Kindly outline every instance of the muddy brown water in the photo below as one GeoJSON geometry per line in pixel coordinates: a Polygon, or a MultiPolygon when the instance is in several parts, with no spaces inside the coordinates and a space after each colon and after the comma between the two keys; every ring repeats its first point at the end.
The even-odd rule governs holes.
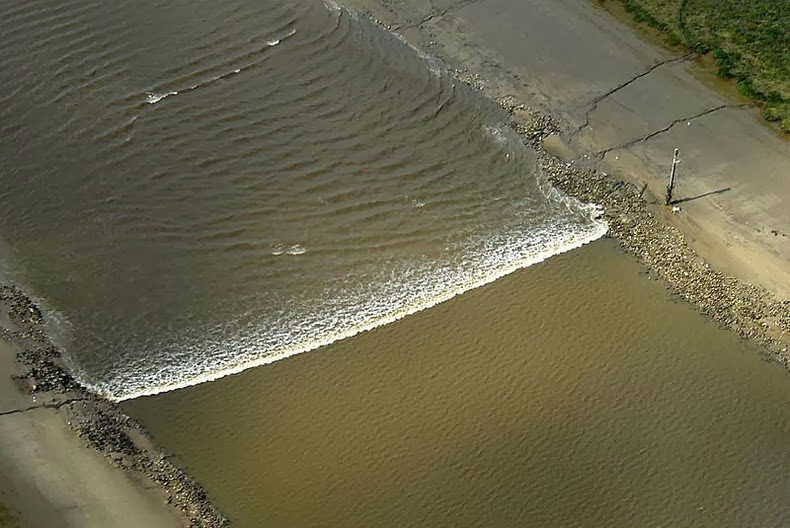
{"type": "Polygon", "coordinates": [[[790,383],[783,369],[760,361],[757,352],[673,298],[610,240],[603,240],[523,270],[426,311],[333,345],[215,382],[123,404],[206,486],[237,526],[360,526],[721,527],[786,526],[790,519],[790,454],[790,383]]]}
{"type": "Polygon", "coordinates": [[[155,393],[123,404],[207,489],[238,526],[787,526],[790,385],[781,369],[761,363],[756,352],[671,298],[608,239],[569,251],[604,234],[593,209],[560,196],[547,185],[534,156],[505,126],[506,114],[453,80],[441,64],[334,4],[309,1],[129,2],[0,0],[0,280],[18,283],[45,306],[51,328],[83,383],[117,400],[155,393]]]}
{"type": "Polygon", "coordinates": [[[46,305],[53,333],[70,354],[75,371],[87,386],[120,400],[193,384],[311,349],[359,331],[380,325],[602,235],[606,226],[592,218],[593,209],[555,194],[536,165],[534,155],[506,125],[507,114],[454,80],[441,64],[339,6],[313,1],[145,2],[39,1],[2,2],[0,140],[0,275],[22,286],[46,305]]]}

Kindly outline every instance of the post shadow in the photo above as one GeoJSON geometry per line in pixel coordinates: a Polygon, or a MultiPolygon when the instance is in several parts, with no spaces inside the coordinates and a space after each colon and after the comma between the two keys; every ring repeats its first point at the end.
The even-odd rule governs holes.
{"type": "Polygon", "coordinates": [[[729,187],[724,188],[700,194],[695,196],[683,198],[676,200],[671,201],[670,204],[674,205],[692,201],[708,196],[723,193],[731,190],[731,188],[729,187]]]}

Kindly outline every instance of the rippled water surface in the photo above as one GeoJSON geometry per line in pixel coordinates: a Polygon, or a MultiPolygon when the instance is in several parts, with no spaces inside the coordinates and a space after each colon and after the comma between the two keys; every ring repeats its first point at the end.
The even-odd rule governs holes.
{"type": "Polygon", "coordinates": [[[505,114],[452,80],[439,63],[333,4],[310,1],[157,2],[31,1],[1,1],[0,44],[0,233],[7,276],[43,300],[54,315],[52,323],[84,381],[104,393],[121,399],[191,384],[291,355],[393,320],[602,235],[606,226],[592,219],[593,209],[562,197],[547,186],[533,156],[507,128],[505,114]]]}
{"type": "Polygon", "coordinates": [[[564,198],[547,185],[533,155],[509,130],[503,112],[452,80],[441,64],[335,5],[312,1],[0,1],[0,279],[18,283],[46,304],[53,328],[84,382],[124,403],[207,489],[238,527],[298,526],[748,527],[790,527],[790,386],[783,371],[760,362],[756,353],[670,297],[606,239],[530,266],[600,237],[605,230],[592,208],[564,198]],[[215,379],[266,362],[266,367],[215,379]]]}
{"type": "Polygon", "coordinates": [[[739,528],[790,526],[790,380],[782,368],[761,362],[757,353],[683,304],[678,304],[630,258],[620,254],[607,239],[554,258],[408,318],[306,354],[214,382],[123,404],[199,479],[239,528],[308,526],[618,528],[650,527],[739,528]]]}

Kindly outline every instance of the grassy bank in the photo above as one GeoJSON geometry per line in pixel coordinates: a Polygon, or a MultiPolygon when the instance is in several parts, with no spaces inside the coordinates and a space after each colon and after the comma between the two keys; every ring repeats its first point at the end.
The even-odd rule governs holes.
{"type": "Polygon", "coordinates": [[[712,54],[720,77],[733,79],[743,94],[762,103],[764,118],[775,123],[786,133],[790,133],[790,7],[787,0],[597,0],[603,4],[612,1],[620,2],[637,22],[645,23],[664,33],[668,44],[672,46],[682,45],[704,54],[712,54]]]}

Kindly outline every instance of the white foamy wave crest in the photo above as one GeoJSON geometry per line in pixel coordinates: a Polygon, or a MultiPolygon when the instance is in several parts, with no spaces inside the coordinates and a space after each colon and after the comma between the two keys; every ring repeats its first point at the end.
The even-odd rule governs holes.
{"type": "MultiPolygon", "coordinates": [[[[191,361],[171,361],[157,369],[143,368],[130,375],[130,369],[122,369],[123,375],[91,388],[113,400],[120,401],[165,392],[214,380],[255,367],[268,364],[312,350],[398,320],[446,301],[470,290],[490,283],[519,269],[527,267],[600,238],[608,231],[605,221],[593,220],[597,210],[594,206],[576,204],[587,218],[585,225],[560,228],[548,225],[528,233],[515,233],[489,240],[473,254],[465,258],[462,266],[452,263],[426,273],[417,266],[406,266],[393,275],[402,279],[396,284],[366,286],[342,299],[330,297],[315,312],[285,324],[277,324],[268,328],[248,328],[230,340],[219,342],[208,339],[183,345],[183,352],[191,361]]],[[[282,246],[283,254],[296,246],[282,246]]]]}
{"type": "Polygon", "coordinates": [[[324,0],[324,4],[327,9],[332,13],[337,15],[341,13],[342,11],[342,7],[332,0],[324,0]]]}
{"type": "MultiPolygon", "coordinates": [[[[384,30],[418,55],[425,63],[432,74],[437,78],[441,78],[443,73],[446,69],[441,60],[417,47],[410,42],[401,34],[394,30],[384,30]]],[[[324,0],[324,6],[334,15],[338,16],[344,13],[348,14],[353,20],[360,20],[360,13],[355,9],[340,5],[332,0],[324,0]]]]}
{"type": "Polygon", "coordinates": [[[154,92],[146,92],[146,102],[153,105],[161,101],[170,96],[178,94],[178,91],[171,91],[167,92],[160,93],[154,92]]]}
{"type": "Polygon", "coordinates": [[[444,70],[443,63],[439,59],[434,56],[422,51],[414,46],[410,45],[410,46],[420,57],[424,61],[428,68],[431,73],[437,78],[441,78],[444,70]]]}
{"type": "Polygon", "coordinates": [[[496,143],[500,145],[505,144],[508,140],[508,138],[502,129],[502,128],[491,126],[485,125],[483,128],[487,135],[493,139],[496,143]]]}
{"type": "Polygon", "coordinates": [[[412,44],[406,37],[399,33],[391,30],[389,33],[415,53],[422,59],[432,74],[437,78],[441,78],[443,72],[446,68],[440,59],[426,52],[412,44]]]}
{"type": "Polygon", "coordinates": [[[303,254],[307,252],[306,248],[299,244],[288,246],[281,244],[277,244],[272,248],[271,253],[273,256],[288,255],[299,255],[303,254]]]}
{"type": "MultiPolygon", "coordinates": [[[[179,90],[175,90],[164,92],[146,92],[146,102],[153,105],[158,103],[167,97],[177,95],[184,92],[191,91],[204,87],[213,83],[240,73],[260,64],[263,58],[260,58],[236,68],[191,84],[179,90]]],[[[291,31],[279,38],[270,40],[265,43],[266,48],[274,47],[296,34],[296,30],[292,29],[291,31]]]]}
{"type": "Polygon", "coordinates": [[[293,29],[290,32],[283,36],[277,39],[273,39],[266,42],[267,47],[273,47],[279,45],[282,41],[295,35],[296,31],[297,30],[293,29]]]}

